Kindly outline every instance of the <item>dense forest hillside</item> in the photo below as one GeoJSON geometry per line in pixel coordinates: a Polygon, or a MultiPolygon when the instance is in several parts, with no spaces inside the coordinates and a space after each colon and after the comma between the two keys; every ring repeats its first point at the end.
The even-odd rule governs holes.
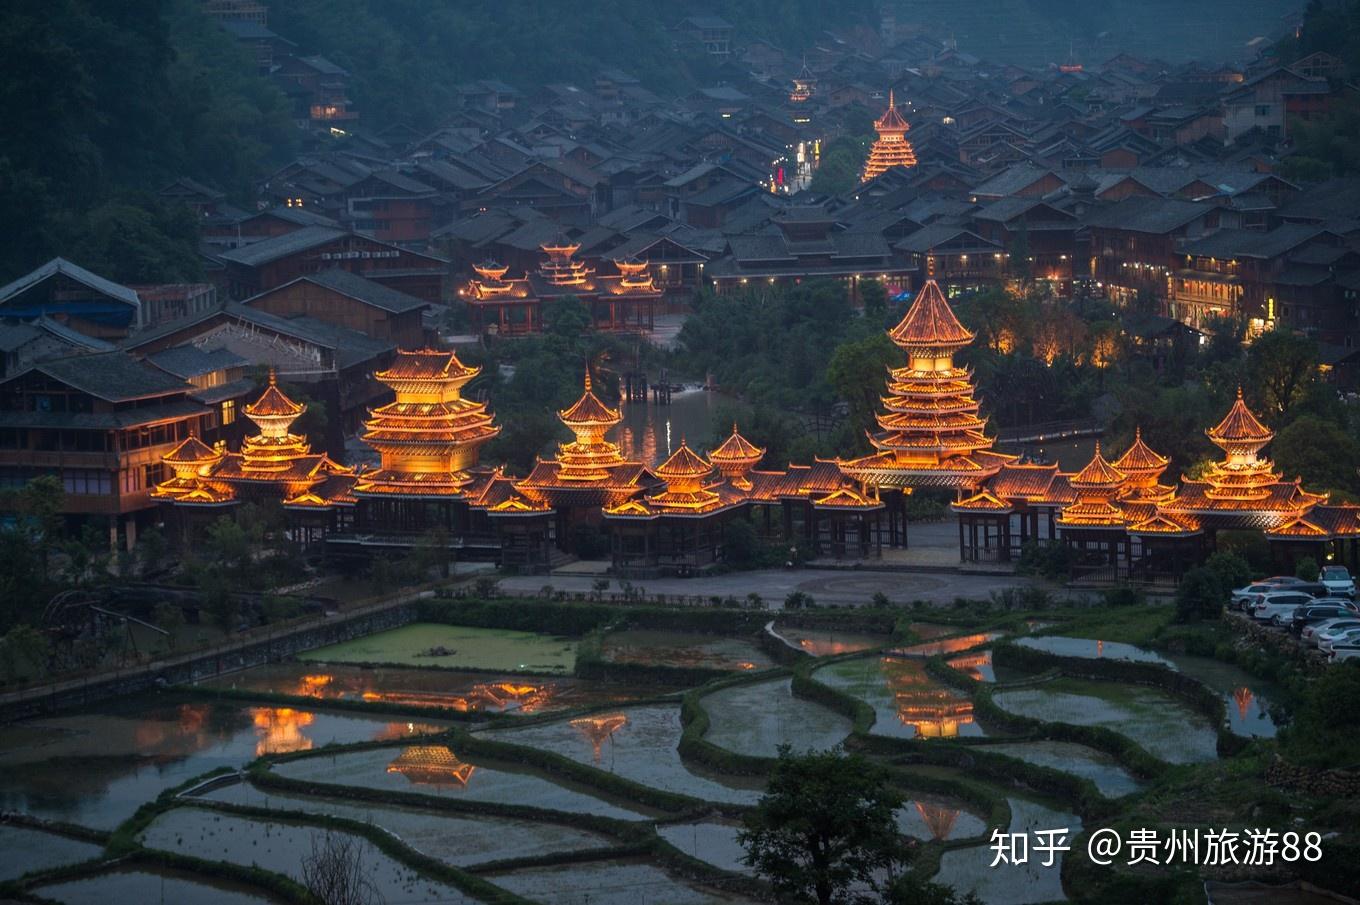
{"type": "Polygon", "coordinates": [[[1060,63],[1072,52],[1078,61],[1093,65],[1123,51],[1179,63],[1190,60],[1227,61],[1250,57],[1256,49],[1248,43],[1258,39],[1270,39],[1297,22],[1304,0],[1103,0],[969,0],[898,0],[892,5],[899,26],[919,25],[938,35],[953,35],[962,51],[993,60],[1029,65],[1060,63]]]}
{"type": "Polygon", "coordinates": [[[643,0],[600,0],[571,4],[545,0],[430,2],[426,0],[271,0],[271,27],[290,39],[315,48],[352,73],[354,100],[365,110],[414,121],[428,121],[450,105],[458,81],[495,77],[521,88],[536,88],[549,83],[588,79],[603,68],[621,67],[662,95],[721,80],[710,57],[677,47],[673,27],[685,14],[716,13],[734,25],[740,40],[758,36],[793,50],[811,45],[826,28],[878,27],[875,5],[871,0],[845,0],[832,8],[818,0],[726,0],[701,7],[643,0]]]}

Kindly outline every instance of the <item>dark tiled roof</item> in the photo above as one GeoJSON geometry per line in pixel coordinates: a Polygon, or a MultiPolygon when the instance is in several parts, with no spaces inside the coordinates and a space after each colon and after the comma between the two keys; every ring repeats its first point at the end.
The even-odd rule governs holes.
{"type": "Polygon", "coordinates": [[[259,266],[338,239],[346,235],[344,230],[320,226],[309,226],[289,233],[245,245],[220,254],[223,260],[252,267],[259,266]]]}
{"type": "Polygon", "coordinates": [[[121,350],[87,355],[69,356],[39,363],[32,368],[68,386],[110,402],[121,402],[184,393],[190,388],[182,379],[139,361],[121,350]]]}
{"type": "Polygon", "coordinates": [[[401,313],[422,309],[428,306],[427,302],[388,287],[382,284],[334,267],[300,278],[380,309],[393,313],[401,313]]]}
{"type": "Polygon", "coordinates": [[[1213,207],[1192,202],[1158,198],[1132,197],[1108,206],[1094,209],[1086,218],[1086,226],[1156,234],[1168,233],[1212,212],[1213,207]]]}
{"type": "Polygon", "coordinates": [[[182,379],[187,379],[220,370],[247,366],[249,362],[226,349],[204,350],[192,345],[182,345],[149,355],[146,360],[169,374],[182,379]]]}

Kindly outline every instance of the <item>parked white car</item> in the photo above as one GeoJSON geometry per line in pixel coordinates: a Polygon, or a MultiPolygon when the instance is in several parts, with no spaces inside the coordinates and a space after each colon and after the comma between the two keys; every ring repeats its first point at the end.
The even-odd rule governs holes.
{"type": "Polygon", "coordinates": [[[1330,661],[1334,663],[1352,659],[1360,659],[1360,643],[1351,643],[1334,645],[1333,650],[1330,656],[1330,661]]]}
{"type": "Polygon", "coordinates": [[[1360,628],[1360,617],[1338,617],[1314,624],[1304,626],[1300,634],[1300,639],[1303,644],[1310,646],[1319,646],[1319,634],[1334,629],[1341,629],[1360,628]]]}
{"type": "Polygon", "coordinates": [[[1346,629],[1336,629],[1330,632],[1319,633],[1319,650],[1328,654],[1332,653],[1336,646],[1360,641],[1360,628],[1350,628],[1346,629]]]}
{"type": "Polygon", "coordinates": [[[1356,590],[1354,580],[1345,566],[1329,565],[1322,568],[1319,579],[1328,589],[1329,594],[1349,598],[1354,598],[1356,590]]]}
{"type": "Polygon", "coordinates": [[[1267,593],[1277,592],[1281,589],[1275,585],[1264,583],[1254,583],[1231,591],[1229,609],[1242,610],[1254,603],[1258,597],[1267,593]]]}
{"type": "Polygon", "coordinates": [[[1277,591],[1262,595],[1256,600],[1250,613],[1254,619],[1279,626],[1288,623],[1292,618],[1295,608],[1313,602],[1314,598],[1308,594],[1286,591],[1277,591]]]}

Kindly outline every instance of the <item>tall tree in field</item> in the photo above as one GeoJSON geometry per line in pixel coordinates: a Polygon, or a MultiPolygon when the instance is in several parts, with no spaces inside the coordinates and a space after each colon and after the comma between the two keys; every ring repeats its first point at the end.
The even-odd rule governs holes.
{"type": "Polygon", "coordinates": [[[783,745],[763,798],[747,816],[739,838],[747,853],[745,862],[773,887],[780,901],[814,901],[821,905],[853,902],[852,887],[875,887],[885,874],[892,875],[907,861],[907,852],[899,835],[894,812],[903,805],[903,797],[888,785],[885,770],[859,757],[836,750],[795,755],[783,745]]]}

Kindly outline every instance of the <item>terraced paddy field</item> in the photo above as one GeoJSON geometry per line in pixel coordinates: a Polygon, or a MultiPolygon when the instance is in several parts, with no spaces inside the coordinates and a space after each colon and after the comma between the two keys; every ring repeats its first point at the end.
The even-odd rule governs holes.
{"type": "Polygon", "coordinates": [[[850,733],[852,725],[849,719],[815,702],[793,696],[791,689],[792,679],[787,677],[762,682],[732,686],[702,697],[701,704],[709,715],[709,727],[704,737],[706,741],[735,753],[760,757],[775,757],[781,745],[788,745],[796,751],[829,749],[843,742],[850,733]]]}
{"type": "Polygon", "coordinates": [[[734,820],[710,820],[697,822],[668,824],[656,827],[658,834],[669,843],[687,855],[724,870],[748,874],[753,870],[744,864],[745,850],[737,839],[741,824],[734,820]]]}
{"type": "Polygon", "coordinates": [[[871,733],[900,738],[967,737],[984,736],[987,732],[975,721],[972,701],[963,693],[943,685],[926,673],[924,660],[884,656],[843,660],[817,669],[812,675],[815,680],[865,701],[874,708],[876,720],[871,733]]]}
{"type": "Polygon", "coordinates": [[[180,905],[268,905],[276,901],[254,891],[247,891],[244,887],[221,883],[185,873],[167,870],[116,869],[90,877],[38,887],[37,892],[45,898],[69,905],[121,905],[125,903],[173,903],[180,905]]]}
{"type": "Polygon", "coordinates": [[[1038,740],[1029,742],[999,743],[987,746],[980,750],[1007,755],[1033,764],[1069,773],[1092,781],[1101,794],[1111,798],[1123,796],[1139,790],[1143,785],[1136,779],[1111,756],[1101,751],[1074,743],[1046,740],[1038,740]]]}
{"type": "Polygon", "coordinates": [[[1046,721],[1103,727],[1122,734],[1140,744],[1150,753],[1171,763],[1190,763],[1216,759],[1217,734],[1206,717],[1171,695],[1151,688],[1113,683],[1061,678],[1037,686],[996,691],[993,699],[998,706],[1013,713],[1046,721]]]}
{"type": "Polygon", "coordinates": [[[1058,636],[1023,637],[1015,642],[1017,646],[1026,647],[1060,656],[1095,659],[1099,658],[1131,662],[1148,663],[1172,667],[1171,661],[1157,652],[1123,642],[1106,642],[1101,640],[1058,636]]]}
{"type": "Polygon", "coordinates": [[[201,796],[201,800],[290,812],[338,817],[380,827],[394,834],[415,850],[451,865],[464,866],[515,858],[539,857],[556,853],[606,847],[615,843],[610,838],[571,826],[495,817],[487,815],[464,816],[400,806],[313,796],[280,794],[260,789],[247,782],[218,787],[201,796]]]}
{"type": "Polygon", "coordinates": [[[1273,737],[1278,729],[1271,711],[1272,703],[1281,699],[1281,691],[1270,683],[1250,675],[1240,668],[1214,659],[1156,651],[1129,644],[1059,636],[1044,636],[1018,640],[1016,644],[1064,656],[1113,659],[1154,664],[1184,673],[1222,695],[1226,706],[1229,729],[1240,735],[1252,737],[1273,737]]]}
{"type": "MultiPolygon", "coordinates": [[[[1052,866],[1042,866],[1048,855],[1036,857],[1032,836],[1027,864],[1001,864],[991,867],[996,855],[989,844],[948,850],[941,857],[940,868],[932,881],[954,887],[960,893],[973,892],[987,905],[1028,905],[1066,900],[1061,881],[1062,853],[1055,853],[1052,866]]],[[[1025,832],[1033,834],[1037,830],[1065,829],[1068,843],[1079,833],[1082,825],[1079,816],[1027,799],[1012,797],[1007,799],[1012,814],[1009,833],[1025,832]]]]}
{"type": "Polygon", "coordinates": [[[873,634],[820,629],[809,629],[775,624],[774,632],[793,646],[815,657],[835,656],[883,647],[890,643],[891,637],[885,634],[873,634]]]}
{"type": "Polygon", "coordinates": [[[0,808],[101,829],[112,829],[161,792],[207,771],[223,767],[239,768],[261,755],[307,750],[325,745],[400,738],[442,731],[446,724],[295,709],[207,703],[162,704],[144,699],[123,705],[112,705],[106,713],[79,713],[27,721],[0,728],[0,808]]]}
{"type": "Polygon", "coordinates": [[[678,688],[654,685],[640,686],[584,680],[565,676],[540,679],[512,673],[501,674],[412,667],[363,667],[351,665],[290,662],[262,666],[203,683],[203,687],[294,695],[326,700],[359,701],[417,707],[444,708],[467,712],[531,714],[613,703],[677,692],[678,688]]]}
{"type": "Polygon", "coordinates": [[[764,787],[763,780],[739,777],[715,777],[682,760],[677,749],[682,731],[679,705],[665,704],[630,707],[522,728],[485,730],[481,734],[496,740],[555,752],[653,788],[721,803],[754,804],[764,787]]]}
{"type": "Polygon", "coordinates": [[[332,832],[353,842],[359,848],[365,875],[386,902],[437,903],[452,905],[468,905],[477,901],[451,886],[425,878],[384,854],[372,843],[362,837],[286,821],[266,821],[215,812],[200,808],[177,808],[158,816],[142,834],[142,843],[148,847],[211,860],[221,860],[245,866],[255,866],[303,881],[303,861],[322,844],[327,833],[332,832]]]}
{"type": "Polygon", "coordinates": [[[776,665],[754,641],[748,639],[688,632],[652,630],[626,630],[606,634],[601,647],[601,656],[606,662],[736,671],[762,669],[776,665]]]}
{"type": "Polygon", "coordinates": [[[434,668],[487,670],[515,673],[568,674],[574,669],[577,643],[575,639],[513,630],[480,628],[433,623],[415,623],[410,625],[300,654],[298,660],[314,663],[380,664],[434,668]]]}
{"type": "Polygon", "coordinates": [[[0,824],[0,881],[11,880],[27,873],[88,860],[101,854],[102,846],[57,834],[20,826],[0,824]]]}
{"type": "Polygon", "coordinates": [[[727,903],[745,903],[751,900],[712,887],[689,883],[652,864],[642,861],[602,861],[534,868],[503,873],[485,874],[486,878],[496,885],[546,905],[641,905],[646,902],[670,905],[723,905],[727,903]]]}
{"type": "Polygon", "coordinates": [[[624,804],[611,802],[592,790],[545,778],[530,771],[506,765],[491,765],[463,760],[443,745],[415,745],[406,747],[391,747],[297,759],[278,764],[274,769],[281,776],[330,785],[346,785],[372,789],[382,789],[474,801],[484,801],[598,815],[626,820],[643,820],[651,816],[624,804]]]}

